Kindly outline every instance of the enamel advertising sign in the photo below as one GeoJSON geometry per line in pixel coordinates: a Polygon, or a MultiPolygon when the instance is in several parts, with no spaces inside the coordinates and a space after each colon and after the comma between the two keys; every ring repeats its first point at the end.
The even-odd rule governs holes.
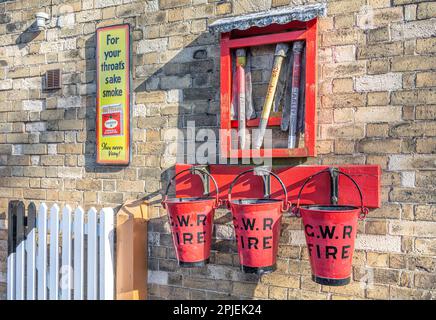
{"type": "Polygon", "coordinates": [[[96,135],[97,157],[96,162],[99,164],[122,165],[127,165],[130,160],[130,66],[130,28],[128,24],[122,24],[97,29],[97,50],[96,55],[97,67],[97,90],[96,113],[96,135]]]}

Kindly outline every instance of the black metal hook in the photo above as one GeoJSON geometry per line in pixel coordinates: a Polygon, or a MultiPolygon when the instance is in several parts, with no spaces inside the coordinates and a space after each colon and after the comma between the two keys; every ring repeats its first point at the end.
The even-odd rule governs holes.
{"type": "Polygon", "coordinates": [[[210,178],[208,174],[206,173],[209,173],[208,166],[206,165],[195,165],[190,168],[190,173],[193,175],[197,175],[200,177],[203,184],[203,191],[204,189],[203,195],[205,196],[209,196],[210,194],[210,178]]]}
{"type": "Polygon", "coordinates": [[[264,198],[269,198],[271,194],[271,176],[270,174],[271,168],[267,166],[258,166],[260,167],[255,167],[253,173],[258,176],[262,176],[261,177],[263,181],[264,191],[264,198]]]}
{"type": "Polygon", "coordinates": [[[338,204],[339,194],[339,185],[338,181],[339,173],[339,169],[335,167],[329,167],[328,169],[330,176],[331,189],[331,193],[330,198],[331,198],[331,202],[333,205],[337,205],[338,204]]]}

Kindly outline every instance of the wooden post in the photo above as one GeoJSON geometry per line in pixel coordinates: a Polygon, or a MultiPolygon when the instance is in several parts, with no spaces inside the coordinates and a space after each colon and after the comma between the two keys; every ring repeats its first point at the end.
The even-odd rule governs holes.
{"type": "Polygon", "coordinates": [[[128,201],[122,205],[116,216],[116,300],[143,300],[147,299],[147,258],[148,238],[147,234],[148,204],[143,200],[128,201]]]}

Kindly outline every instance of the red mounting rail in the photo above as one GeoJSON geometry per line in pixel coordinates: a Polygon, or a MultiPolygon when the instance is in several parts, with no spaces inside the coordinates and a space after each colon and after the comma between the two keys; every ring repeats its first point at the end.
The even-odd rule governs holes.
{"type": "MultiPolygon", "coordinates": [[[[306,179],[313,174],[330,167],[334,167],[348,174],[354,179],[362,190],[365,206],[369,208],[377,208],[381,206],[381,168],[377,165],[346,165],[330,166],[316,165],[311,166],[277,167],[272,169],[280,178],[286,186],[290,202],[295,203],[299,190],[306,179]]],[[[308,183],[301,196],[300,204],[331,204],[331,184],[330,175],[326,173],[318,176],[308,183]]],[[[234,178],[240,173],[252,167],[248,166],[226,165],[208,165],[209,172],[215,178],[220,192],[219,197],[222,201],[226,201],[229,187],[234,178]]],[[[263,180],[259,177],[247,174],[234,188],[232,192],[232,198],[264,198],[263,180]]],[[[202,196],[203,188],[201,177],[186,172],[176,179],[176,196],[181,198],[202,196]]],[[[343,204],[360,206],[359,194],[352,182],[344,176],[338,175],[338,204],[343,204]]],[[[271,198],[282,198],[283,194],[277,181],[271,178],[271,198]]],[[[175,164],[176,173],[193,166],[184,164],[175,164]]],[[[214,188],[211,183],[209,189],[213,195],[214,188]]]]}

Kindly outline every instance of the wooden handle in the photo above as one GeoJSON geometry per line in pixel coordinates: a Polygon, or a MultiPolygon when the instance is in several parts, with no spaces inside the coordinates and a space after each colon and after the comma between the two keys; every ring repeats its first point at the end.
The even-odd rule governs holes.
{"type": "Polygon", "coordinates": [[[269,118],[273,102],[274,97],[276,90],[282,64],[289,48],[289,45],[285,43],[279,43],[276,47],[274,62],[269,83],[262,111],[259,128],[259,133],[255,142],[254,149],[260,149],[261,145],[262,145],[267,123],[269,118]]]}

